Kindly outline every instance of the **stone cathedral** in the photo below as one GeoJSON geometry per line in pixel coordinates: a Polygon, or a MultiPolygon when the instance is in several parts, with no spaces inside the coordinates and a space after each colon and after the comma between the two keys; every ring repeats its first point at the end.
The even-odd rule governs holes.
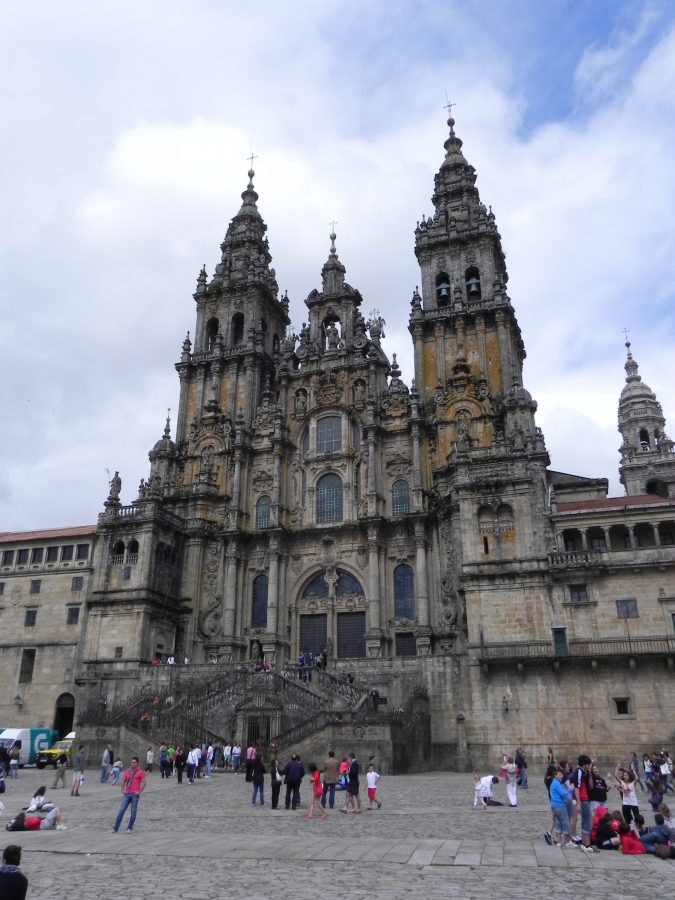
{"type": "MultiPolygon", "coordinates": [[[[348,739],[371,739],[395,768],[397,721],[412,709],[429,732],[420,765],[486,765],[503,748],[525,743],[534,758],[544,759],[547,745],[589,750],[612,759],[626,747],[652,749],[674,738],[672,686],[675,652],[675,456],[658,400],[642,380],[629,346],[619,405],[620,471],[626,497],[608,498],[606,481],[552,471],[532,396],[523,385],[524,342],[508,292],[506,262],[494,215],[480,200],[474,168],[467,162],[450,118],[444,158],[434,181],[432,214],[416,225],[413,247],[422,273],[410,305],[409,329],[414,350],[414,377],[407,386],[396,362],[381,349],[382,319],[364,316],[362,295],[348,283],[333,235],[320,286],[309,293],[301,333],[291,333],[288,296],[280,296],[252,172],[211,277],[202,268],[194,295],[197,321],[176,365],[180,391],[174,438],[170,421],[149,455],[150,469],[133,503],[122,506],[117,476],[96,528],[89,529],[82,611],[69,650],[64,683],[51,689],[66,692],[75,707],[90,701],[92,690],[109,707],[156,674],[147,665],[152,658],[234,670],[254,660],[275,672],[291,670],[301,651],[327,654],[327,672],[349,672],[366,694],[376,689],[385,704],[348,739]]],[[[4,546],[19,549],[64,543],[59,531],[1,536],[4,546]]],[[[19,673],[31,639],[17,624],[12,663],[19,673]]],[[[42,670],[53,674],[59,667],[42,645],[42,670]]],[[[0,571],[8,595],[17,560],[0,571]]],[[[48,695],[39,718],[50,719],[55,696],[48,695]]],[[[264,737],[285,735],[268,717],[264,737]]],[[[18,687],[29,693],[41,668],[34,655],[35,676],[18,687]]]]}

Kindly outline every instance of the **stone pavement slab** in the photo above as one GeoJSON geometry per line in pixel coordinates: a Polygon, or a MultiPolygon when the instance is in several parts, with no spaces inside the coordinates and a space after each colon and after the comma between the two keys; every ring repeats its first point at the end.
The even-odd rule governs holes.
{"type": "MultiPolygon", "coordinates": [[[[485,812],[473,810],[473,777],[442,773],[381,778],[382,809],[358,816],[331,811],[327,820],[305,821],[306,805],[296,812],[250,806],[250,787],[243,778],[224,773],[189,787],[153,775],[141,800],[134,834],[110,834],[121,795],[118,788],[91,780],[77,799],[65,791],[53,792],[68,830],[11,835],[24,849],[23,867],[30,881],[29,900],[151,900],[185,896],[193,900],[215,900],[233,894],[253,898],[306,900],[320,898],[408,898],[411,891],[423,891],[426,898],[507,898],[533,900],[549,894],[606,900],[675,896],[675,864],[650,857],[626,857],[610,850],[586,856],[579,850],[565,851],[545,844],[542,833],[550,818],[543,785],[520,792],[519,808],[492,807],[485,812]]],[[[4,796],[5,818],[25,805],[43,777],[27,768],[4,796]]]]}

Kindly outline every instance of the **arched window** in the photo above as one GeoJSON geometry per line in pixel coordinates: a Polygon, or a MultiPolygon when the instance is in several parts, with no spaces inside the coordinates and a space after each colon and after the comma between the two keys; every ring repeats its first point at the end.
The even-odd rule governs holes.
{"type": "Polygon", "coordinates": [[[114,543],[112,553],[114,563],[122,564],[125,551],[125,543],[120,540],[114,543]]]}
{"type": "Polygon", "coordinates": [[[279,336],[275,333],[274,335],[273,333],[272,343],[272,347],[273,353],[275,353],[279,351],[280,347],[280,341],[279,336]]]}
{"type": "Polygon", "coordinates": [[[244,317],[242,313],[237,313],[232,317],[231,340],[231,345],[236,346],[243,344],[244,334],[244,317]]]}
{"type": "Polygon", "coordinates": [[[265,629],[267,626],[267,607],[268,585],[268,575],[262,574],[256,577],[253,582],[252,598],[251,627],[258,629],[265,629]]]}
{"type": "Polygon", "coordinates": [[[343,570],[337,569],[338,578],[335,593],[337,598],[352,594],[359,596],[364,596],[364,591],[359,581],[349,573],[343,570]]]}
{"type": "Polygon", "coordinates": [[[317,524],[341,522],[343,514],[343,494],[341,478],[336,473],[330,473],[321,477],[317,483],[316,496],[317,524]]]}
{"type": "Polygon", "coordinates": [[[435,278],[437,303],[439,307],[447,305],[450,299],[450,282],[448,274],[445,272],[440,272],[435,278]]]}
{"type": "Polygon", "coordinates": [[[321,599],[328,597],[329,591],[328,584],[325,578],[325,573],[321,573],[313,578],[305,588],[302,595],[303,598],[314,597],[321,599]]]}
{"type": "Polygon", "coordinates": [[[270,518],[271,500],[269,496],[262,496],[257,500],[256,508],[255,527],[259,530],[268,528],[270,524],[270,518]]]}
{"type": "Polygon", "coordinates": [[[471,300],[479,300],[481,297],[481,289],[480,274],[478,268],[474,266],[470,266],[465,273],[465,282],[467,297],[471,300]]]}
{"type": "Polygon", "coordinates": [[[219,319],[214,317],[209,319],[206,326],[206,348],[207,352],[212,352],[215,348],[216,337],[219,330],[219,319]]]}
{"type": "Polygon", "coordinates": [[[400,564],[394,570],[394,617],[397,619],[415,619],[414,581],[412,568],[406,564],[400,564]]]}
{"type": "Polygon", "coordinates": [[[639,436],[640,446],[643,451],[647,451],[651,449],[650,444],[650,438],[649,433],[647,429],[640,429],[639,436]]]}
{"type": "Polygon", "coordinates": [[[497,510],[497,520],[498,524],[502,529],[511,530],[514,528],[514,521],[513,510],[511,506],[507,504],[500,504],[497,510]]]}
{"type": "Polygon", "coordinates": [[[136,563],[138,559],[139,545],[137,540],[133,539],[128,544],[126,550],[126,562],[131,564],[136,563]]]}
{"type": "Polygon", "coordinates": [[[325,416],[317,421],[316,428],[316,449],[317,453],[324,453],[339,452],[341,449],[341,440],[342,424],[340,416],[325,416]]]}
{"type": "Polygon", "coordinates": [[[392,489],[392,511],[394,516],[407,515],[410,511],[410,507],[409,486],[407,481],[402,478],[394,482],[392,489]]]}

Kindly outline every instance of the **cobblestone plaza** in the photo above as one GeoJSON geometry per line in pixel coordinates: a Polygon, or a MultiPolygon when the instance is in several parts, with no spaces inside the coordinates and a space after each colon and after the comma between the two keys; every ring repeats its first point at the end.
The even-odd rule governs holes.
{"type": "MultiPolygon", "coordinates": [[[[418,890],[426,897],[501,898],[532,900],[546,895],[603,898],[650,898],[675,895],[675,864],[650,857],[626,857],[610,850],[588,855],[547,846],[542,837],[550,816],[541,777],[532,777],[530,790],[520,790],[517,810],[505,806],[473,811],[473,776],[442,773],[383,777],[380,783],[381,809],[346,815],[339,813],[345,795],[337,794],[336,807],[325,821],[305,819],[310,788],[303,782],[302,808],[296,812],[251,806],[250,786],[241,775],[217,774],[192,786],[150,774],[133,834],[111,832],[121,793],[118,787],[98,782],[98,772],[91,770],[79,799],[70,797],[68,790],[47,791],[60,807],[67,830],[10,835],[23,849],[22,869],[29,879],[29,900],[100,900],[153,900],[170,896],[209,900],[235,894],[247,898],[403,898],[418,890]]],[[[2,823],[27,802],[43,778],[49,784],[52,778],[26,767],[17,781],[8,782],[2,823]]],[[[639,795],[647,823],[653,822],[644,795],[639,795]]],[[[495,790],[496,799],[507,801],[502,783],[495,790]]]]}

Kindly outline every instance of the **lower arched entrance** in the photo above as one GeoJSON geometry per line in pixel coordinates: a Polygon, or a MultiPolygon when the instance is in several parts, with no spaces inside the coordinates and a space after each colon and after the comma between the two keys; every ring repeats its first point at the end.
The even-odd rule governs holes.
{"type": "Polygon", "coordinates": [[[56,701],[54,718],[54,728],[58,733],[59,738],[63,738],[67,734],[73,730],[75,703],[75,697],[70,693],[64,693],[59,696],[56,701]]]}

